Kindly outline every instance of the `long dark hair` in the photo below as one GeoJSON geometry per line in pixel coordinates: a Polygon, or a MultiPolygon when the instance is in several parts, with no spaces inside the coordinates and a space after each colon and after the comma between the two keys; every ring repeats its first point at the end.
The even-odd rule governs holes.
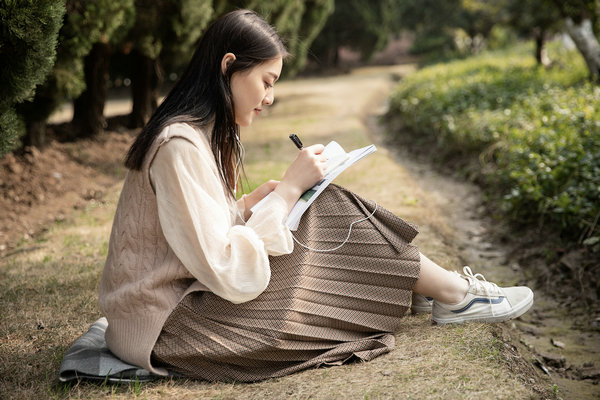
{"type": "Polygon", "coordinates": [[[167,126],[174,123],[183,122],[199,128],[214,122],[210,137],[211,149],[217,162],[223,183],[228,188],[235,188],[237,164],[241,161],[241,147],[239,143],[239,127],[235,121],[232,93],[230,87],[231,76],[236,72],[248,70],[263,62],[288,55],[287,50],[273,27],[251,10],[237,10],[224,15],[211,24],[202,37],[186,70],[162,103],[153,114],[128,151],[124,166],[134,170],[141,170],[147,152],[157,135],[167,126]],[[223,75],[221,67],[221,60],[226,53],[233,53],[236,57],[223,75]]]}

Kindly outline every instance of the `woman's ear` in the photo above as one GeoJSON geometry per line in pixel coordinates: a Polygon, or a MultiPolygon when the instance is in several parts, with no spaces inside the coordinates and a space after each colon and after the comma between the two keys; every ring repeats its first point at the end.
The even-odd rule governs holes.
{"type": "Polygon", "coordinates": [[[221,69],[223,74],[225,74],[229,66],[236,60],[236,56],[232,53],[226,53],[223,57],[221,63],[221,69]]]}

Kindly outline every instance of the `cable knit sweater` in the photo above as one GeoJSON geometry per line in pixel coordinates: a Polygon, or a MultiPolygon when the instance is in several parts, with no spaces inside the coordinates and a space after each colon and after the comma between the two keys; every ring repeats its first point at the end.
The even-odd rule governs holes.
{"type": "Polygon", "coordinates": [[[192,291],[208,290],[234,303],[246,302],[256,297],[266,288],[270,278],[269,255],[289,254],[294,247],[291,234],[284,224],[288,208],[283,198],[273,192],[245,223],[243,219],[245,197],[236,202],[228,196],[223,185],[205,132],[197,130],[186,124],[173,124],[164,129],[155,140],[147,154],[141,171],[129,171],[122,190],[113,224],[105,267],[100,281],[99,304],[109,323],[106,333],[106,341],[111,351],[123,360],[158,374],[167,374],[163,369],[152,367],[150,360],[151,352],[167,317],[184,296],[192,291]]]}

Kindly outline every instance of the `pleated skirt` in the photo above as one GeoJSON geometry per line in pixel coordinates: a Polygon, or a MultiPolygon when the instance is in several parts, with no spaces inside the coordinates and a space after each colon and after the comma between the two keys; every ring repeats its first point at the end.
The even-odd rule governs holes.
{"type": "Polygon", "coordinates": [[[188,377],[212,381],[230,381],[249,382],[287,375],[308,368],[326,365],[337,365],[355,359],[367,361],[392,350],[395,344],[393,333],[400,329],[402,317],[410,306],[412,290],[419,275],[420,255],[417,247],[411,244],[418,229],[380,206],[336,185],[330,185],[308,209],[294,235],[296,242],[292,254],[270,258],[271,280],[266,290],[254,300],[236,305],[209,292],[194,292],[184,297],[166,321],[152,354],[153,365],[163,367],[188,377]],[[351,223],[370,215],[375,211],[371,218],[353,225],[349,239],[348,234],[351,223]],[[339,246],[348,238],[347,242],[336,251],[327,251],[339,246]]]}

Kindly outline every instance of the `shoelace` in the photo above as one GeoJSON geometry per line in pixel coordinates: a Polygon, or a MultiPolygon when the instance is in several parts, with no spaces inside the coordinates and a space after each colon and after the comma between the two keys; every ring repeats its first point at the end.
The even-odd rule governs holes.
{"type": "MultiPolygon", "coordinates": [[[[480,287],[488,298],[490,297],[490,288],[495,294],[500,292],[499,287],[495,283],[487,281],[485,277],[481,273],[474,274],[469,266],[465,266],[463,269],[463,272],[470,282],[473,282],[479,291],[480,287]]],[[[492,305],[492,301],[489,301],[490,309],[493,317],[495,315],[494,310],[492,305]]]]}

